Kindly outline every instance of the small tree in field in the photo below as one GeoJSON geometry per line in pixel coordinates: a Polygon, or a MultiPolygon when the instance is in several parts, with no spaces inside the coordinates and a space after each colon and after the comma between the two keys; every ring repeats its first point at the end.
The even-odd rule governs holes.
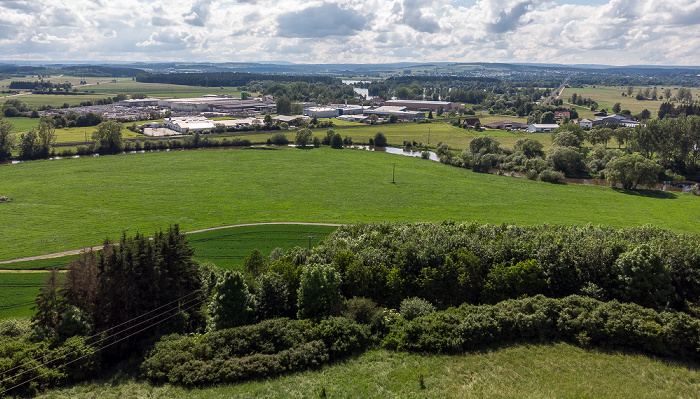
{"type": "Polygon", "coordinates": [[[342,149],[343,147],[343,140],[340,134],[339,133],[335,133],[331,140],[331,147],[335,149],[342,149]]]}
{"type": "Polygon", "coordinates": [[[386,147],[387,145],[387,140],[386,136],[383,133],[379,132],[375,135],[373,142],[374,140],[374,145],[378,147],[386,147]]]}
{"type": "Polygon", "coordinates": [[[312,142],[312,132],[309,128],[305,128],[297,131],[295,138],[295,145],[298,147],[304,148],[312,142]]]}
{"type": "Polygon", "coordinates": [[[122,123],[111,120],[99,124],[96,131],[92,134],[92,138],[95,142],[95,150],[100,154],[117,154],[123,150],[122,131],[122,123]]]}
{"type": "Polygon", "coordinates": [[[658,176],[662,169],[657,163],[638,154],[629,154],[611,160],[606,166],[606,178],[613,186],[618,184],[625,189],[634,189],[639,185],[648,186],[652,186],[656,183],[658,176]]]}

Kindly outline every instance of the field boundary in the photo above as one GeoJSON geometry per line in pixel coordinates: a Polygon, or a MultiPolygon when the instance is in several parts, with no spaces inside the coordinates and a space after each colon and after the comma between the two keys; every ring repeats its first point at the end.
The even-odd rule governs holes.
{"type": "MultiPolygon", "coordinates": [[[[260,223],[251,223],[221,226],[184,232],[184,234],[191,234],[217,230],[231,228],[251,226],[272,225],[298,225],[321,226],[341,227],[345,224],[322,223],[306,222],[264,222],[260,223]]],[[[0,265],[35,260],[46,259],[79,254],[85,252],[96,250],[100,250],[104,247],[103,245],[55,253],[50,254],[40,255],[4,261],[0,261],[0,265]]],[[[21,270],[0,270],[0,273],[9,272],[24,272],[21,270]]]]}

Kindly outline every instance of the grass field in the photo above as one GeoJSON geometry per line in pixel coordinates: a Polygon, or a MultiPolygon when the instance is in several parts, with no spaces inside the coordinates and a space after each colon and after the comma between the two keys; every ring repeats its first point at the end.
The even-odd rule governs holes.
{"type": "Polygon", "coordinates": [[[310,244],[312,248],[325,239],[327,235],[334,231],[338,227],[326,226],[300,225],[262,225],[258,226],[245,226],[190,234],[187,236],[190,244],[195,250],[195,259],[201,262],[211,262],[224,269],[239,269],[243,264],[243,259],[249,255],[253,249],[259,249],[266,257],[273,250],[278,247],[286,251],[297,246],[306,247],[310,244]],[[308,236],[314,236],[310,240],[308,236]]]}
{"type": "Polygon", "coordinates": [[[200,97],[205,94],[229,94],[236,98],[240,98],[241,92],[235,87],[212,87],[194,86],[154,83],[145,83],[133,81],[129,78],[121,78],[115,83],[108,82],[84,87],[78,87],[78,91],[93,91],[96,93],[101,93],[115,95],[121,93],[129,95],[135,93],[146,93],[149,97],[158,98],[177,98],[200,97]]]}
{"type": "MultiPolygon", "coordinates": [[[[390,145],[402,147],[404,141],[415,141],[431,148],[436,148],[438,143],[446,144],[457,150],[468,148],[472,139],[480,135],[496,136],[502,147],[512,148],[517,140],[526,137],[536,139],[544,145],[544,150],[548,149],[552,142],[551,133],[535,133],[513,132],[502,130],[488,130],[481,132],[459,128],[443,122],[436,122],[428,124],[405,123],[374,125],[363,124],[359,126],[333,129],[343,137],[348,136],[352,138],[354,143],[366,143],[379,132],[385,135],[390,145]],[[428,144],[428,135],[430,139],[428,144]]],[[[264,142],[275,133],[264,132],[266,133],[244,133],[234,135],[237,137],[246,138],[255,144],[264,142]]],[[[314,129],[314,135],[321,138],[325,136],[326,129],[314,129]]],[[[294,140],[296,131],[283,132],[290,141],[294,140]]],[[[507,117],[499,117],[498,121],[508,119],[507,117]]]]}
{"type": "MultiPolygon", "coordinates": [[[[647,87],[639,87],[635,86],[633,96],[622,96],[623,91],[626,95],[627,90],[627,86],[596,86],[586,85],[582,88],[571,88],[567,87],[562,93],[561,98],[567,105],[569,99],[574,92],[586,98],[591,98],[599,104],[599,109],[607,108],[609,115],[614,104],[620,102],[622,110],[628,109],[634,114],[638,114],[646,108],[651,112],[652,117],[656,117],[661,104],[667,100],[636,100],[635,96],[640,88],[643,90],[647,87]]],[[[593,119],[593,113],[588,109],[576,108],[581,118],[593,119]]],[[[691,88],[694,98],[700,95],[700,89],[696,88],[691,88]]],[[[664,87],[657,86],[657,95],[663,96],[664,87]]],[[[673,95],[677,94],[678,86],[671,86],[673,95]]]]}
{"type": "Polygon", "coordinates": [[[49,274],[49,272],[36,272],[24,273],[4,272],[0,274],[0,320],[13,317],[30,317],[35,313],[31,308],[35,299],[49,274]]]}
{"type": "Polygon", "coordinates": [[[461,355],[423,355],[374,350],[349,360],[315,370],[297,373],[277,378],[238,384],[195,389],[185,389],[168,385],[154,386],[146,383],[116,378],[49,392],[38,397],[48,399],[71,398],[98,398],[102,399],[128,397],[171,398],[320,398],[588,398],[696,398],[700,389],[700,374],[696,364],[683,364],[632,354],[589,351],[563,343],[548,345],[522,345],[461,355]],[[419,383],[421,374],[424,378],[424,389],[419,383]],[[320,393],[325,388],[326,397],[320,393]]]}
{"type": "Polygon", "coordinates": [[[556,185],[523,179],[482,174],[425,160],[369,151],[320,149],[305,150],[287,148],[273,151],[236,150],[208,150],[164,152],[30,162],[0,166],[0,194],[10,197],[12,201],[0,204],[0,261],[97,245],[107,237],[116,241],[123,231],[149,234],[177,223],[183,231],[253,222],[310,222],[347,223],[393,221],[439,221],[447,219],[496,223],[539,224],[543,222],[580,225],[589,223],[623,227],[649,224],[681,232],[696,233],[700,215],[699,198],[689,194],[635,192],[631,194],[606,188],[575,185],[556,185]],[[396,184],[392,184],[392,167],[396,165],[396,184]]]}

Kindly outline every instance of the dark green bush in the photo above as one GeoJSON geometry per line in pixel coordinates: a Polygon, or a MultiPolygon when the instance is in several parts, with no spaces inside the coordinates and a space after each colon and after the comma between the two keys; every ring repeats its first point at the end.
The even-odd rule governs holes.
{"type": "Polygon", "coordinates": [[[700,322],[687,314],[674,312],[659,312],[633,304],[620,303],[616,301],[606,302],[579,296],[555,299],[539,296],[518,300],[508,300],[495,305],[468,305],[393,324],[383,343],[388,348],[404,350],[453,353],[476,349],[489,345],[501,345],[519,342],[539,342],[557,340],[566,340],[580,345],[638,350],[654,355],[699,358],[700,322]]]}
{"type": "Polygon", "coordinates": [[[141,365],[141,374],[153,382],[166,382],[191,386],[216,383],[228,383],[273,376],[314,367],[365,349],[371,344],[369,328],[342,317],[325,319],[316,324],[306,321],[283,319],[268,320],[257,324],[191,336],[170,335],[162,338],[141,365]]]}

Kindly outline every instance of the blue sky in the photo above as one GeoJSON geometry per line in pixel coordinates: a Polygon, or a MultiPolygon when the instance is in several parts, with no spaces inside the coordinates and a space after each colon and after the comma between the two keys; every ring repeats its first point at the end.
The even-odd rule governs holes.
{"type": "Polygon", "coordinates": [[[410,61],[571,63],[678,65],[700,65],[700,0],[440,0],[288,0],[282,1],[258,0],[4,0],[0,2],[0,59],[48,61],[73,60],[96,61],[200,61],[223,62],[278,60],[302,63],[373,63],[410,61]]]}

